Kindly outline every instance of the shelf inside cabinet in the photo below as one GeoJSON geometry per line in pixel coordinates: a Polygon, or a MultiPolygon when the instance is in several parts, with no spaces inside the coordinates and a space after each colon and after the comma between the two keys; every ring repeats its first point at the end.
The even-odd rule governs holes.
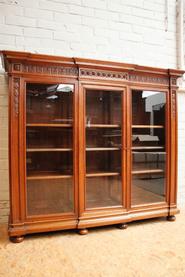
{"type": "Polygon", "coordinates": [[[157,128],[161,129],[165,127],[162,125],[132,125],[132,128],[157,128]]]}
{"type": "Polygon", "coordinates": [[[134,146],[133,145],[132,150],[156,150],[165,149],[165,147],[163,146],[134,146]]]}
{"type": "Polygon", "coordinates": [[[85,151],[116,151],[122,149],[118,147],[89,147],[85,149],[87,150],[85,151]]]}
{"type": "Polygon", "coordinates": [[[69,128],[73,126],[72,124],[64,123],[27,123],[26,126],[29,127],[60,127],[67,128],[65,127],[69,128]]]}
{"type": "Polygon", "coordinates": [[[122,125],[116,124],[86,124],[86,128],[120,128],[121,126],[122,125]]]}
{"type": "Polygon", "coordinates": [[[144,170],[134,170],[133,169],[132,174],[156,174],[154,173],[158,174],[156,173],[162,173],[165,171],[162,169],[146,169],[144,170]]]}
{"type": "Polygon", "coordinates": [[[61,152],[72,151],[72,148],[27,148],[27,150],[25,151],[30,152],[61,152]]]}
{"type": "Polygon", "coordinates": [[[66,174],[61,174],[58,172],[33,172],[35,173],[31,172],[33,173],[28,173],[27,176],[27,180],[35,180],[50,179],[61,179],[72,178],[72,175],[66,174]]]}
{"type": "Polygon", "coordinates": [[[88,173],[87,172],[86,177],[96,177],[111,176],[117,176],[121,174],[118,172],[93,172],[95,173],[91,172],[93,173],[88,173]]]}

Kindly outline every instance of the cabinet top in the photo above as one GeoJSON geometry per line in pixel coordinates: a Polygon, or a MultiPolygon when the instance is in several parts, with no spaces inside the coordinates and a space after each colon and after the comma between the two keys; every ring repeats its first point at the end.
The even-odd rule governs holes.
{"type": "Polygon", "coordinates": [[[27,52],[11,51],[7,51],[5,50],[0,52],[5,70],[10,74],[18,74],[50,76],[68,76],[83,79],[101,79],[123,81],[129,81],[147,83],[156,83],[165,85],[169,85],[169,77],[174,79],[172,84],[175,85],[176,83],[176,79],[181,76],[185,73],[185,71],[176,69],[169,69],[145,66],[140,66],[140,65],[116,62],[81,58],[75,57],[66,57],[49,55],[37,54],[27,52]]]}

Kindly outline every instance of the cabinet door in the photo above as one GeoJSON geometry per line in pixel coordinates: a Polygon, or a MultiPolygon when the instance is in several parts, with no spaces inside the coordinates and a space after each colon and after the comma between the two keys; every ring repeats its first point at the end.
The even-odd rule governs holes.
{"type": "Polygon", "coordinates": [[[86,210],[97,208],[102,208],[122,206],[124,205],[123,196],[123,163],[123,108],[123,91],[106,90],[96,89],[85,89],[84,97],[85,111],[85,118],[84,122],[85,126],[85,165],[86,163],[85,172],[85,201],[84,205],[86,210]]]}
{"type": "Polygon", "coordinates": [[[26,168],[27,174],[26,179],[27,201],[27,215],[30,216],[66,213],[74,213],[74,145],[73,141],[74,119],[73,112],[74,100],[74,85],[68,84],[49,84],[27,83],[26,88],[26,168]]]}
{"type": "Polygon", "coordinates": [[[166,201],[166,178],[167,162],[166,121],[166,108],[167,96],[166,92],[134,90],[132,92],[132,175],[131,198],[131,206],[139,205],[152,204],[166,201]]]}

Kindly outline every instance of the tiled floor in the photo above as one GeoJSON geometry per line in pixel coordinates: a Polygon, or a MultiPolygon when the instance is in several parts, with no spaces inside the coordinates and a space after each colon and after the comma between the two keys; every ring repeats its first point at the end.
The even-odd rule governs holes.
{"type": "Polygon", "coordinates": [[[36,276],[66,277],[81,276],[87,277],[91,276],[96,277],[146,277],[160,277],[164,276],[171,277],[185,277],[185,210],[178,215],[176,222],[169,222],[164,219],[147,220],[142,222],[134,223],[130,223],[127,230],[121,230],[114,227],[115,226],[101,228],[91,229],[88,235],[84,236],[80,236],[74,231],[67,231],[36,235],[27,236],[23,242],[19,244],[14,244],[9,241],[7,236],[6,225],[0,225],[0,276],[6,277],[13,276],[25,277],[29,276],[38,277],[36,276]]]}

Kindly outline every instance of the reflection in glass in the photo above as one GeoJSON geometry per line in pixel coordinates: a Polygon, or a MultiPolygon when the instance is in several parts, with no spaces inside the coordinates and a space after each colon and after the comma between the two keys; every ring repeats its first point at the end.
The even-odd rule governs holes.
{"type": "Polygon", "coordinates": [[[116,92],[97,90],[87,90],[86,93],[86,167],[86,208],[91,208],[117,206],[122,205],[122,187],[121,164],[122,156],[121,158],[122,148],[122,95],[120,92],[116,92]]]}
{"type": "Polygon", "coordinates": [[[27,209],[29,215],[40,215],[60,213],[70,212],[73,211],[73,185],[72,178],[64,179],[43,179],[27,180],[27,193],[29,197],[27,206],[28,205],[27,209]]]}
{"type": "Polygon", "coordinates": [[[67,84],[35,84],[27,84],[26,97],[26,155],[27,177],[27,209],[28,215],[35,215],[50,214],[70,212],[74,211],[74,206],[73,165],[73,92],[74,88],[73,85],[67,84]]]}
{"type": "Polygon", "coordinates": [[[26,105],[27,111],[27,123],[59,123],[72,124],[72,108],[73,86],[65,84],[65,86],[62,84],[54,85],[32,84],[28,84],[27,87],[27,107],[26,105]]]}
{"type": "Polygon", "coordinates": [[[166,154],[165,137],[165,120],[166,98],[166,94],[162,92],[152,91],[138,91],[134,90],[132,93],[132,197],[131,201],[132,205],[147,204],[164,201],[165,199],[166,154]]]}

